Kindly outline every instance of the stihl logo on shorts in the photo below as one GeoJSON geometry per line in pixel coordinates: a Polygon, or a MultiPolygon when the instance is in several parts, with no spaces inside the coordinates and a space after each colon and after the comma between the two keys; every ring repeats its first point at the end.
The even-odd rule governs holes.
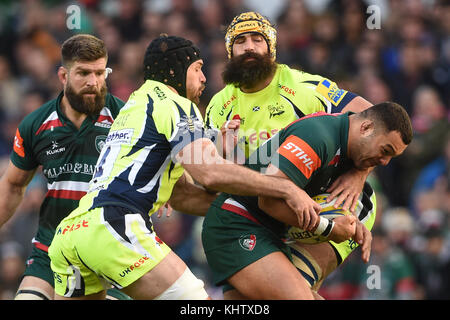
{"type": "Polygon", "coordinates": [[[246,250],[251,251],[253,250],[256,244],[256,236],[254,235],[244,235],[246,236],[241,236],[239,240],[239,243],[242,248],[246,250]]]}
{"type": "Polygon", "coordinates": [[[17,129],[16,132],[14,139],[14,146],[13,148],[14,150],[19,156],[24,157],[25,157],[25,153],[23,145],[23,139],[20,134],[19,129],[17,129]]]}
{"type": "Polygon", "coordinates": [[[291,135],[285,140],[278,150],[278,153],[283,156],[298,168],[303,174],[308,180],[314,171],[318,169],[321,165],[321,161],[319,157],[313,149],[303,140],[297,136],[291,135]]]}

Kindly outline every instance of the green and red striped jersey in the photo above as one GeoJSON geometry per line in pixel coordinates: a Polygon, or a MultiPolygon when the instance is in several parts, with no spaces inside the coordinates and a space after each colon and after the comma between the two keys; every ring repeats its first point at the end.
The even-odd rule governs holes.
{"type": "Polygon", "coordinates": [[[78,206],[79,199],[88,191],[88,184],[92,177],[98,157],[107,137],[110,128],[115,118],[124,104],[124,102],[110,94],[106,96],[105,105],[98,115],[87,117],[79,129],[61,112],[60,104],[63,96],[62,91],[57,98],[46,103],[25,117],[18,126],[14,140],[14,146],[10,157],[13,164],[23,170],[33,170],[42,165],[42,172],[47,180],[48,191],[40,208],[39,225],[39,230],[33,242],[43,248],[50,245],[56,228],[60,221],[78,206]]]}

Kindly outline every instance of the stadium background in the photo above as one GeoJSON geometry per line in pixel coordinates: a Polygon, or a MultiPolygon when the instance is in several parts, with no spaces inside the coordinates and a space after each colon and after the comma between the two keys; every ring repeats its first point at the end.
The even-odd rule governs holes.
{"type": "MultiPolygon", "coordinates": [[[[142,68],[143,54],[149,42],[162,32],[191,39],[200,47],[205,63],[204,69],[207,80],[207,88],[202,96],[200,108],[203,112],[211,96],[222,88],[221,71],[226,60],[223,29],[237,13],[254,9],[270,18],[278,30],[277,60],[308,72],[328,77],[338,83],[339,87],[358,93],[373,103],[389,100],[402,104],[411,115],[414,127],[414,140],[403,155],[385,167],[377,169],[370,178],[378,193],[378,212],[373,234],[372,254],[368,265],[361,263],[358,250],[325,281],[320,292],[327,299],[450,299],[450,135],[449,130],[450,104],[450,5],[444,0],[344,0],[340,1],[320,0],[91,0],[70,1],[40,0],[9,1],[1,0],[0,5],[0,175],[6,167],[16,127],[24,116],[57,95],[62,88],[55,74],[60,63],[60,44],[74,33],[91,33],[104,40],[109,51],[109,66],[114,70],[108,79],[109,92],[125,100],[142,82],[142,68]],[[81,29],[69,30],[66,23],[69,17],[65,10],[75,3],[81,10],[81,29]],[[369,5],[376,5],[380,13],[380,28],[371,29],[368,21],[373,11],[366,12],[369,5]],[[381,278],[379,284],[374,278],[378,266],[381,278]]],[[[0,231],[0,299],[13,299],[37,227],[38,209],[47,188],[39,173],[28,187],[25,200],[14,216],[0,231]]],[[[153,218],[158,233],[206,284],[206,288],[213,298],[221,299],[221,290],[211,286],[209,270],[203,254],[200,239],[201,219],[175,213],[169,218],[153,218]]]]}

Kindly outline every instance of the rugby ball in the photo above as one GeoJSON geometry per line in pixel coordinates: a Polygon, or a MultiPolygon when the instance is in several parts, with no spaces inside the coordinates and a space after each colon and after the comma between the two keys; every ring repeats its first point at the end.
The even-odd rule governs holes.
{"type": "MultiPolygon", "coordinates": [[[[327,197],[331,194],[325,193],[312,197],[313,200],[319,204],[323,208],[318,215],[329,220],[332,220],[340,216],[349,215],[352,213],[347,210],[343,210],[342,205],[337,208],[332,207],[335,205],[336,198],[328,204],[326,201],[327,197]]],[[[313,234],[312,232],[303,230],[297,227],[292,226],[288,230],[288,242],[296,242],[308,244],[315,244],[323,242],[328,241],[328,238],[323,236],[313,234]]]]}

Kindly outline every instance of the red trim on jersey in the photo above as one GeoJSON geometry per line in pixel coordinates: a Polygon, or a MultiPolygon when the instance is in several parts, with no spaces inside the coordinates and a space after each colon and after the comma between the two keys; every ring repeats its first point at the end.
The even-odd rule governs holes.
{"type": "Polygon", "coordinates": [[[81,191],[63,190],[49,190],[46,195],[46,197],[61,198],[75,200],[80,200],[86,193],[85,191],[81,191]]]}
{"type": "Polygon", "coordinates": [[[327,115],[330,116],[338,116],[342,114],[343,113],[335,113],[331,114],[323,111],[319,111],[305,116],[294,121],[287,125],[285,128],[287,128],[297,122],[303,120],[310,118],[327,115]]]}
{"type": "Polygon", "coordinates": [[[112,117],[103,115],[99,115],[99,116],[96,121],[97,122],[103,122],[105,120],[109,121],[112,124],[114,121],[112,117]]]}
{"type": "Polygon", "coordinates": [[[331,166],[336,164],[339,163],[340,159],[340,155],[336,155],[329,163],[328,166],[331,166]]]}
{"type": "Polygon", "coordinates": [[[61,127],[63,126],[62,122],[58,119],[54,119],[56,120],[51,120],[46,122],[42,124],[35,134],[36,135],[38,135],[40,132],[51,129],[53,127],[61,127]]]}
{"type": "Polygon", "coordinates": [[[231,212],[235,213],[244,217],[258,224],[260,224],[259,221],[254,218],[249,212],[239,207],[227,203],[223,203],[221,207],[221,208],[231,212]]]}
{"type": "Polygon", "coordinates": [[[36,248],[46,252],[48,253],[48,251],[49,247],[39,242],[33,242],[33,244],[36,248]]]}

